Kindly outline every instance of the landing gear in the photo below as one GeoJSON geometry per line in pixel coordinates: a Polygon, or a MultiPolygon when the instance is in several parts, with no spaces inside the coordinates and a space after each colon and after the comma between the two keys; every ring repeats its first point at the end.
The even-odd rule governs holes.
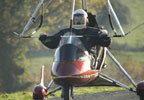
{"type": "Polygon", "coordinates": [[[65,100],[72,100],[73,96],[73,87],[72,87],[68,85],[64,86],[63,86],[62,90],[63,88],[62,93],[63,91],[62,96],[64,99],[65,100]]]}

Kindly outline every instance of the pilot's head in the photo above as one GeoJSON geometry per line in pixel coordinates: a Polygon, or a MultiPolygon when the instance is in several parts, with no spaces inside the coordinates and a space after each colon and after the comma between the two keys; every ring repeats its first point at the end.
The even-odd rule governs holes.
{"type": "Polygon", "coordinates": [[[73,28],[77,29],[81,29],[86,28],[86,24],[88,19],[87,18],[88,16],[86,12],[82,9],[79,9],[75,11],[74,14],[73,24],[73,28]]]}

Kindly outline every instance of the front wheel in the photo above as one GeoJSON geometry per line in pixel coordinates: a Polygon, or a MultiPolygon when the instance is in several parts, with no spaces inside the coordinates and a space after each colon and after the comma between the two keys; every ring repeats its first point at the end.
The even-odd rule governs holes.
{"type": "Polygon", "coordinates": [[[72,100],[71,93],[70,89],[71,91],[71,87],[67,85],[63,87],[63,91],[64,93],[63,94],[64,100],[72,100]]]}

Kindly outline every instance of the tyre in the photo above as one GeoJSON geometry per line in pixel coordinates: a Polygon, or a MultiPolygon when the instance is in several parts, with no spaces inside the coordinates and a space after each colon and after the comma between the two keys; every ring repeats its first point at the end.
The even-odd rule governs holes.
{"type": "Polygon", "coordinates": [[[64,95],[63,93],[64,97],[63,95],[64,99],[65,100],[72,100],[70,89],[70,86],[66,85],[68,86],[64,86],[63,89],[64,95]]]}

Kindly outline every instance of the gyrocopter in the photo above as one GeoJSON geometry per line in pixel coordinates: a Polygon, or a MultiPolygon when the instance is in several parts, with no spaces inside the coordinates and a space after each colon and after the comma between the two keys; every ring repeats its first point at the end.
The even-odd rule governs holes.
{"type": "MultiPolygon", "coordinates": [[[[79,38],[80,37],[73,33],[73,15],[75,7],[75,0],[72,0],[72,13],[70,21],[70,29],[71,31],[61,36],[61,39],[57,49],[56,50],[54,58],[55,58],[54,63],[53,61],[51,73],[52,79],[48,85],[47,88],[44,84],[44,66],[42,66],[42,72],[40,84],[34,87],[33,92],[33,99],[36,100],[46,100],[49,95],[59,90],[62,90],[62,94],[61,97],[65,100],[70,100],[74,97],[73,90],[74,87],[80,87],[101,86],[116,86],[125,88],[137,94],[140,98],[140,100],[144,100],[144,82],[142,81],[137,84],[134,81],[131,77],[124,69],[121,65],[112,54],[106,47],[102,47],[102,51],[97,55],[97,59],[102,59],[95,65],[94,69],[91,65],[91,60],[89,56],[90,56],[88,52],[84,46],[79,38]],[[107,55],[114,61],[117,66],[124,74],[130,81],[134,88],[130,88],[130,87],[119,82],[106,75],[100,73],[103,68],[106,56],[107,55]],[[50,91],[51,86],[55,83],[59,86],[54,89],[55,90],[50,91]]],[[[107,0],[107,8],[110,24],[114,33],[114,35],[108,35],[111,37],[123,37],[127,35],[129,33],[125,33],[122,28],[119,21],[109,0],[107,0]],[[114,28],[112,22],[112,18],[120,31],[121,34],[118,34],[114,28]]],[[[44,0],[40,0],[40,1],[31,17],[20,34],[14,33],[18,35],[19,35],[20,38],[39,38],[39,36],[34,36],[33,34],[37,32],[38,28],[39,30],[42,25],[43,21],[43,13],[40,17],[41,21],[37,29],[33,31],[32,31],[30,35],[25,35],[25,33],[29,28],[31,24],[35,22],[36,18],[37,11],[42,8],[42,12],[44,9],[44,0]]],[[[87,2],[86,0],[82,0],[82,9],[87,12],[88,12],[87,6],[87,2]]],[[[50,3],[53,0],[49,0],[50,3]]],[[[95,28],[95,24],[94,27],[92,28],[95,28]]]]}

